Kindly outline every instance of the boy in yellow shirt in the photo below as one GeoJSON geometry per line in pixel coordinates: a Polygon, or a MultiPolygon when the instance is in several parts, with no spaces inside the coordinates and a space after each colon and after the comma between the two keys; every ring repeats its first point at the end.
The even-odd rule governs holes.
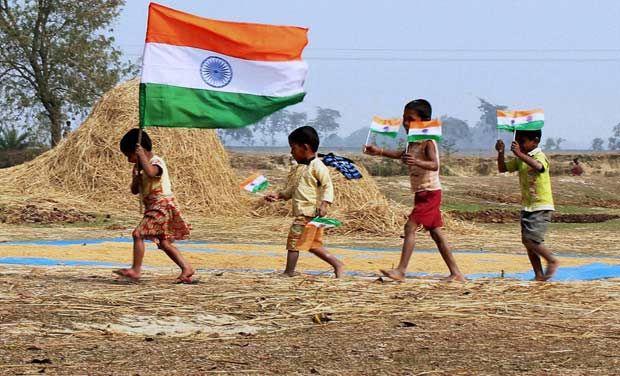
{"type": "Polygon", "coordinates": [[[315,216],[324,217],[327,213],[328,206],[334,201],[334,192],[329,170],[316,155],[319,145],[319,137],[315,129],[309,126],[304,126],[294,130],[288,137],[292,157],[299,163],[302,170],[300,174],[296,174],[292,182],[290,181],[283,191],[265,196],[267,201],[285,200],[292,200],[294,220],[290,228],[287,240],[287,261],[284,275],[294,276],[296,266],[299,256],[299,251],[309,251],[333,267],[336,278],[340,278],[344,270],[344,264],[323,247],[323,228],[313,229],[307,229],[306,226],[315,216]],[[311,237],[311,239],[302,239],[302,235],[311,237]]]}
{"type": "Polygon", "coordinates": [[[504,153],[505,146],[502,140],[498,140],[495,147],[498,152],[498,169],[500,173],[518,171],[522,198],[521,224],[522,242],[526,248],[535,274],[535,281],[545,281],[550,280],[557,270],[559,263],[557,259],[544,245],[544,237],[551,219],[554,207],[549,170],[549,161],[539,146],[542,134],[541,130],[516,131],[515,141],[511,143],[511,150],[516,157],[507,163],[505,162],[504,153]],[[543,272],[541,257],[547,261],[547,269],[543,272]]]}

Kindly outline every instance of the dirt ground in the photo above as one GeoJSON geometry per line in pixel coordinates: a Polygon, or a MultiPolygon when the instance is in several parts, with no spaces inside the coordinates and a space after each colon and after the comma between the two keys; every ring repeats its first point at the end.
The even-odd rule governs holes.
{"type": "MultiPolygon", "coordinates": [[[[335,281],[325,276],[282,278],[275,274],[202,271],[200,284],[189,286],[171,285],[171,271],[161,254],[153,259],[155,265],[138,284],[120,282],[111,277],[109,269],[0,266],[0,374],[130,374],[134,375],[271,374],[365,375],[370,374],[419,375],[565,375],[616,374],[620,363],[620,281],[534,283],[495,279],[448,285],[435,280],[411,279],[401,285],[358,277],[335,281]]],[[[620,256],[620,191],[617,174],[603,173],[584,177],[554,176],[552,181],[557,208],[556,222],[551,225],[546,244],[561,256],[616,257],[620,256]]],[[[444,208],[452,217],[476,224],[476,232],[447,232],[452,248],[498,253],[517,266],[528,262],[519,240],[519,194],[516,175],[443,176],[444,208]]],[[[92,213],[59,207],[53,202],[34,202],[0,194],[0,242],[51,239],[93,239],[127,237],[141,216],[137,212],[92,213]]],[[[289,218],[256,219],[251,214],[231,220],[187,215],[194,226],[193,238],[206,241],[263,244],[266,251],[276,253],[284,245],[289,218]]],[[[391,253],[382,254],[381,265],[367,265],[359,270],[373,269],[396,260],[401,238],[358,234],[345,236],[328,234],[326,240],[331,247],[387,248],[391,253]]],[[[240,179],[256,171],[265,174],[276,188],[287,173],[287,156],[254,157],[232,156],[240,179]]],[[[407,176],[375,177],[386,197],[408,206],[412,205],[407,176]]],[[[130,255],[130,243],[109,250],[108,261],[127,262],[130,255]]],[[[433,250],[435,245],[425,233],[419,233],[417,248],[433,250]]],[[[29,252],[27,247],[0,246],[14,254],[29,252]]],[[[284,254],[276,255],[266,269],[282,263],[284,254]]],[[[211,254],[203,254],[205,266],[217,259],[211,254]]],[[[49,250],[49,257],[61,257],[64,250],[49,250]]],[[[413,264],[429,256],[414,253],[413,264]]],[[[221,265],[235,261],[219,255],[221,265]]],[[[472,270],[480,266],[473,261],[466,266],[472,270]]],[[[437,257],[436,267],[441,271],[442,263],[437,257]]]]}
{"type": "Polygon", "coordinates": [[[211,275],[196,285],[171,285],[168,276],[154,274],[136,285],[112,280],[107,270],[87,269],[58,269],[0,268],[0,374],[125,374],[140,375],[247,374],[354,375],[383,374],[392,375],[472,375],[491,374],[514,375],[615,375],[620,364],[620,286],[617,282],[557,283],[514,282],[506,280],[484,280],[462,284],[448,284],[422,280],[411,280],[402,284],[356,278],[338,281],[322,277],[283,278],[275,275],[240,274],[228,273],[211,275]]]}

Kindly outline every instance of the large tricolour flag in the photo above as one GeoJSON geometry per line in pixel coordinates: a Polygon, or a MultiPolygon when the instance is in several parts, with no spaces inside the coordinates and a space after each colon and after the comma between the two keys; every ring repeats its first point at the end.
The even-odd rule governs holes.
{"type": "Polygon", "coordinates": [[[149,13],[140,89],[140,126],[150,126],[207,128],[235,128],[252,124],[266,116],[285,107],[302,101],[305,95],[303,88],[308,68],[300,56],[308,42],[307,28],[221,21],[203,18],[152,3],[149,7],[149,13]]]}
{"type": "Polygon", "coordinates": [[[393,138],[397,137],[400,127],[402,124],[402,118],[394,118],[388,119],[382,118],[378,116],[374,116],[371,123],[370,131],[373,133],[379,134],[393,138]]]}
{"type": "Polygon", "coordinates": [[[418,122],[411,122],[409,125],[408,138],[408,142],[414,142],[424,140],[433,140],[440,141],[442,137],[442,133],[441,126],[442,124],[440,120],[436,119],[434,120],[418,122]]]}
{"type": "Polygon", "coordinates": [[[523,130],[539,130],[543,128],[544,124],[544,111],[541,109],[537,109],[533,110],[527,110],[507,111],[497,110],[497,128],[510,131],[523,130]]]}

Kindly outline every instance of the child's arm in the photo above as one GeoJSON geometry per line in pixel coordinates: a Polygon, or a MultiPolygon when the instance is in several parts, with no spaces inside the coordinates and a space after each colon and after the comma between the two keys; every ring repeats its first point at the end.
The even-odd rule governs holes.
{"type": "Polygon", "coordinates": [[[505,160],[504,151],[505,153],[505,146],[503,141],[501,140],[497,140],[495,147],[495,148],[498,153],[497,161],[498,169],[499,173],[504,173],[508,171],[505,160]]]}
{"type": "Polygon", "coordinates": [[[381,156],[394,159],[399,159],[403,156],[404,152],[403,150],[385,150],[374,145],[364,145],[364,153],[373,156],[381,156]]]}
{"type": "Polygon", "coordinates": [[[320,185],[322,192],[321,203],[318,209],[318,214],[321,218],[327,215],[327,209],[334,199],[334,189],[329,170],[323,163],[316,165],[318,166],[315,172],[315,177],[320,185]]]}
{"type": "Polygon", "coordinates": [[[163,172],[161,167],[151,164],[143,148],[138,144],[136,147],[136,155],[138,159],[138,163],[140,167],[149,178],[153,178],[161,176],[163,172]]]}
{"type": "Polygon", "coordinates": [[[424,150],[425,154],[428,159],[427,161],[420,160],[409,154],[404,154],[402,158],[404,163],[410,166],[416,166],[426,170],[433,171],[437,171],[439,168],[439,164],[437,154],[437,150],[433,142],[425,142],[424,150]]]}
{"type": "Polygon", "coordinates": [[[131,190],[132,194],[137,195],[140,191],[140,177],[138,167],[139,166],[135,165],[134,166],[132,170],[132,175],[131,190]]]}
{"type": "Polygon", "coordinates": [[[540,173],[544,172],[545,168],[543,164],[539,161],[530,156],[526,153],[521,150],[519,144],[514,140],[511,145],[511,149],[515,155],[517,157],[536,171],[540,173]]]}
{"type": "Polygon", "coordinates": [[[287,178],[286,186],[283,190],[276,193],[272,193],[265,195],[265,200],[272,202],[280,200],[287,200],[291,199],[293,194],[296,187],[295,183],[297,179],[298,175],[298,170],[299,166],[295,166],[291,168],[291,169],[287,178]]]}

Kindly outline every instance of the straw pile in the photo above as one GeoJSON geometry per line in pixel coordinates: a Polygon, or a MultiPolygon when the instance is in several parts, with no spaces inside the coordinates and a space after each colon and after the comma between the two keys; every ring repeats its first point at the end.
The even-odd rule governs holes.
{"type": "Polygon", "coordinates": [[[34,374],[43,370],[53,374],[170,374],[171,369],[180,374],[234,373],[243,374],[301,374],[300,370],[321,369],[320,374],[404,374],[490,374],[523,374],[526,366],[529,374],[617,374],[618,337],[620,333],[620,283],[609,281],[544,284],[502,280],[482,280],[460,285],[411,280],[404,284],[376,283],[357,278],[334,281],[323,278],[281,278],[253,273],[216,273],[205,275],[199,286],[176,286],[171,284],[172,271],[149,271],[141,284],[129,285],[111,281],[109,270],[71,268],[0,270],[0,313],[3,318],[2,325],[0,374],[34,374]],[[135,361],[135,357],[126,354],[148,354],[148,362],[135,361]]]}
{"type": "MultiPolygon", "coordinates": [[[[343,223],[343,227],[329,231],[344,235],[359,233],[364,233],[378,235],[390,235],[401,234],[408,215],[411,209],[386,198],[380,191],[378,185],[365,168],[361,165],[357,165],[364,178],[357,180],[349,180],[334,168],[329,168],[335,191],[335,201],[329,212],[328,216],[340,219],[343,223]]],[[[278,216],[292,216],[292,205],[286,202],[268,203],[260,199],[255,202],[252,214],[259,217],[278,216]]],[[[451,231],[459,233],[476,233],[480,230],[474,225],[455,219],[444,213],[444,220],[446,228],[451,231]]],[[[287,184],[294,184],[298,179],[303,169],[302,165],[293,165],[286,180],[287,184]]]]}
{"type": "MultiPolygon", "coordinates": [[[[81,126],[57,147],[28,163],[0,172],[0,184],[4,187],[36,197],[54,197],[60,202],[97,211],[120,210],[138,211],[138,200],[131,197],[129,190],[131,166],[118,148],[118,144],[124,133],[138,124],[138,80],[133,80],[120,85],[103,96],[93,109],[91,114],[81,126]]],[[[174,191],[182,206],[192,212],[215,214],[228,214],[237,212],[244,203],[227,155],[214,131],[204,130],[149,128],[148,132],[153,140],[155,153],[163,157],[169,166],[174,191]]]]}

